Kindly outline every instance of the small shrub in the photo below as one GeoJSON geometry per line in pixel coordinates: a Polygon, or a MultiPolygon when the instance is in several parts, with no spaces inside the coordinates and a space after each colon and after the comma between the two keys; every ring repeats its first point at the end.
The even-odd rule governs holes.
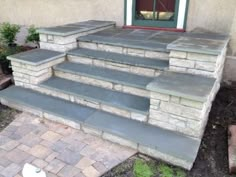
{"type": "Polygon", "coordinates": [[[152,177],[154,174],[151,167],[144,161],[140,159],[137,159],[135,162],[134,166],[133,173],[135,176],[136,177],[152,177]]]}
{"type": "Polygon", "coordinates": [[[10,46],[14,45],[16,40],[16,36],[20,29],[20,26],[8,23],[2,23],[0,26],[0,37],[3,42],[9,46],[10,46]]]}
{"type": "Polygon", "coordinates": [[[28,37],[27,35],[26,40],[27,44],[28,42],[32,42],[36,44],[38,45],[36,46],[39,46],[40,36],[39,38],[39,33],[38,33],[36,28],[33,26],[31,26],[28,30],[28,37]]]}
{"type": "Polygon", "coordinates": [[[158,168],[158,170],[161,175],[160,177],[175,177],[174,172],[174,170],[170,167],[164,164],[160,164],[158,168]]]}

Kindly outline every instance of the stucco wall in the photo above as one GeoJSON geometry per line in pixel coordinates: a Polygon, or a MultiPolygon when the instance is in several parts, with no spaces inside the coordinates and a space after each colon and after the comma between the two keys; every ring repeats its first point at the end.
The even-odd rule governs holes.
{"type": "Polygon", "coordinates": [[[189,0],[189,7],[187,23],[187,31],[190,31],[197,27],[199,28],[203,28],[213,32],[225,33],[226,34],[231,34],[231,37],[232,41],[230,42],[230,46],[229,55],[231,55],[236,52],[236,0],[229,0],[225,1],[221,0],[189,0]]]}
{"type": "Polygon", "coordinates": [[[34,24],[37,26],[50,26],[62,24],[87,20],[93,19],[104,20],[109,20],[116,21],[119,26],[123,25],[124,4],[124,0],[0,0],[0,23],[6,21],[22,25],[29,25],[34,24]]]}

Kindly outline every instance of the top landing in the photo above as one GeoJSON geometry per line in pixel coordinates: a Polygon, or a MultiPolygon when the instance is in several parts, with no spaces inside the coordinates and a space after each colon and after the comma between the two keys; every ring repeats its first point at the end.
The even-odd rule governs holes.
{"type": "Polygon", "coordinates": [[[80,33],[89,31],[98,29],[103,28],[110,26],[114,26],[115,24],[115,22],[109,21],[104,21],[91,20],[82,22],[67,24],[65,25],[52,27],[39,29],[38,32],[41,34],[46,34],[59,36],[63,36],[63,37],[71,35],[80,33]]]}
{"type": "Polygon", "coordinates": [[[108,28],[110,29],[103,30],[89,35],[79,37],[78,40],[84,42],[93,42],[103,44],[125,47],[155,51],[168,52],[171,50],[200,53],[214,55],[218,55],[224,48],[227,44],[229,40],[228,36],[223,34],[219,34],[206,32],[184,32],[186,33],[180,32],[172,32],[151,30],[135,29],[108,28]]]}

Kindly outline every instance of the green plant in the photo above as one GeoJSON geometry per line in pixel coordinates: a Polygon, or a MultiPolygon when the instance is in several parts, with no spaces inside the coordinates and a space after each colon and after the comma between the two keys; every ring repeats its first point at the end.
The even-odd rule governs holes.
{"type": "Polygon", "coordinates": [[[160,164],[158,168],[158,170],[161,175],[161,177],[175,177],[174,172],[174,170],[170,167],[164,164],[160,164]]]}
{"type": "Polygon", "coordinates": [[[32,42],[38,45],[39,47],[40,36],[39,38],[39,33],[38,33],[36,28],[32,25],[28,30],[28,36],[26,38],[26,42],[32,42]]]}
{"type": "Polygon", "coordinates": [[[176,170],[176,177],[186,177],[187,176],[185,172],[182,170],[178,168],[176,170]]]}
{"type": "Polygon", "coordinates": [[[152,169],[144,160],[138,159],[135,162],[133,172],[133,173],[135,176],[136,177],[152,177],[154,174],[152,169]]]}
{"type": "Polygon", "coordinates": [[[14,44],[16,40],[16,36],[20,29],[20,26],[8,23],[2,23],[0,26],[0,36],[1,40],[9,46],[13,45],[14,44]]]}

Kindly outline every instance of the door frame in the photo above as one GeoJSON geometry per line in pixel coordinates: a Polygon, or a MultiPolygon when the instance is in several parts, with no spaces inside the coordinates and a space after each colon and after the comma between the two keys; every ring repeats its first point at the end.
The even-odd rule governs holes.
{"type": "Polygon", "coordinates": [[[124,16],[125,26],[133,26],[146,27],[163,28],[167,28],[184,30],[186,29],[186,25],[188,9],[189,5],[189,0],[177,0],[175,10],[177,13],[174,18],[174,21],[169,21],[171,22],[165,21],[156,21],[156,23],[152,20],[136,20],[135,17],[136,0],[123,0],[125,1],[124,16]]]}

